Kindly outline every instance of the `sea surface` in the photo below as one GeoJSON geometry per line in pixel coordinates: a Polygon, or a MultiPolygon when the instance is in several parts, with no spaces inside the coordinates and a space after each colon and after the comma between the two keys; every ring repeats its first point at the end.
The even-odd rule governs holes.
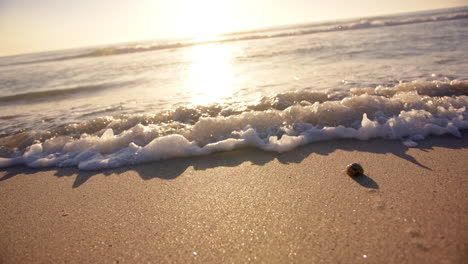
{"type": "Polygon", "coordinates": [[[468,128],[468,7],[415,13],[278,27],[231,33],[207,39],[177,39],[146,41],[5,57],[0,57],[0,168],[17,165],[33,167],[70,166],[85,170],[116,167],[178,157],[200,155],[246,147],[253,147],[268,151],[284,152],[305,144],[339,138],[365,140],[376,138],[399,140],[408,147],[414,147],[427,136],[447,134],[459,136],[461,131],[468,128]]]}

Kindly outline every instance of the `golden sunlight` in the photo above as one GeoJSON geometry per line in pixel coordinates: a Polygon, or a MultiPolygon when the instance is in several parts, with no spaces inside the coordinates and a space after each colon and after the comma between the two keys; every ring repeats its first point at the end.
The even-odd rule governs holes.
{"type": "Polygon", "coordinates": [[[205,105],[222,100],[223,98],[230,97],[235,89],[235,78],[231,62],[232,58],[232,54],[227,46],[222,44],[205,44],[207,45],[194,46],[191,48],[189,56],[192,62],[186,73],[186,87],[190,87],[193,96],[192,97],[191,102],[196,105],[205,105]]]}
{"type": "Polygon", "coordinates": [[[223,1],[209,0],[202,0],[194,1],[188,0],[179,2],[179,7],[180,17],[179,28],[177,30],[181,35],[189,37],[204,38],[215,37],[215,36],[233,29],[235,25],[231,17],[233,10],[230,10],[228,4],[223,1]]]}

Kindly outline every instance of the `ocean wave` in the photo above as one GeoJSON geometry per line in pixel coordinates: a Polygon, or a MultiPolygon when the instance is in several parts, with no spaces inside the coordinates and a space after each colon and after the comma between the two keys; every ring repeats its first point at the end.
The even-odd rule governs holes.
{"type": "MultiPolygon", "coordinates": [[[[414,17],[393,17],[371,18],[362,19],[338,23],[316,24],[310,24],[302,26],[298,28],[292,28],[288,30],[279,31],[275,31],[272,33],[264,34],[260,31],[246,36],[242,36],[223,39],[223,41],[253,40],[258,39],[271,38],[288,37],[312,34],[330,32],[356,30],[383,27],[403,25],[423,23],[444,21],[462,19],[468,18],[468,12],[459,12],[455,13],[444,14],[414,17]]],[[[233,34],[229,36],[237,36],[233,34]]]]}
{"type": "Polygon", "coordinates": [[[449,134],[460,137],[460,130],[468,129],[468,81],[435,82],[416,82],[401,83],[393,87],[357,88],[346,91],[335,91],[313,92],[303,91],[289,92],[263,98],[253,104],[241,104],[202,106],[192,108],[180,107],[174,110],[152,115],[126,115],[111,117],[102,117],[79,123],[65,125],[49,131],[29,131],[5,137],[0,139],[4,157],[0,159],[0,168],[21,164],[31,167],[43,167],[56,166],[60,167],[75,166],[83,170],[110,168],[172,158],[202,155],[245,147],[253,147],[268,151],[282,152],[291,150],[301,145],[319,141],[344,138],[363,140],[378,138],[401,140],[408,147],[417,146],[417,142],[430,135],[449,134]]]}
{"type": "Polygon", "coordinates": [[[316,23],[273,28],[265,30],[257,30],[228,33],[215,38],[150,44],[143,44],[141,43],[109,46],[90,50],[84,53],[32,61],[24,61],[8,64],[11,65],[49,62],[84,58],[99,57],[152,51],[174,49],[207,44],[274,38],[298,36],[312,34],[328,32],[356,30],[383,27],[422,23],[464,19],[468,18],[468,12],[464,11],[457,11],[457,12],[434,14],[411,16],[399,16],[377,17],[325,23],[316,23]]]}
{"type": "Polygon", "coordinates": [[[57,89],[41,91],[33,91],[29,92],[10,95],[0,96],[0,102],[5,103],[18,103],[19,101],[30,102],[30,101],[45,100],[54,97],[76,95],[74,94],[83,93],[96,92],[111,88],[120,87],[133,82],[114,82],[112,83],[104,83],[93,85],[85,85],[62,89],[57,89]]]}

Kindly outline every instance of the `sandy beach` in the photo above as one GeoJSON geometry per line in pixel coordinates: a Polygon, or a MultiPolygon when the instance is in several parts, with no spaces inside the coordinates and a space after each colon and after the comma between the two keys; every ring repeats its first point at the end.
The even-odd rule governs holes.
{"type": "Polygon", "coordinates": [[[367,141],[343,140],[311,144],[283,154],[278,154],[248,149],[199,157],[171,160],[111,170],[84,172],[74,168],[38,170],[18,167],[0,170],[0,263],[83,263],[88,262],[111,263],[242,263],[246,262],[265,263],[466,263],[468,256],[468,133],[461,138],[449,137],[430,137],[415,148],[407,148],[398,141],[373,140],[367,141]],[[365,175],[354,179],[344,174],[343,170],[350,162],[360,162],[365,170],[365,175]]]}

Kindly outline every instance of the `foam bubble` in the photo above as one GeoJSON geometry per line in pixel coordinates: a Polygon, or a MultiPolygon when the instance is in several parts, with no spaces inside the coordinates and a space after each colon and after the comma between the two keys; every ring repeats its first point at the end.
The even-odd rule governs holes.
{"type": "Polygon", "coordinates": [[[450,82],[420,82],[402,83],[392,87],[382,87],[358,89],[336,92],[332,91],[320,92],[289,92],[264,98],[254,105],[229,106],[232,110],[229,114],[223,113],[221,105],[190,108],[181,108],[156,115],[125,116],[101,118],[80,124],[68,125],[67,129],[57,130],[53,133],[41,132],[34,132],[2,138],[4,146],[10,146],[11,150],[9,155],[0,159],[0,168],[23,164],[30,167],[73,166],[86,170],[117,167],[172,158],[202,155],[249,146],[268,151],[283,152],[291,150],[301,145],[319,141],[344,138],[349,139],[367,140],[375,138],[398,139],[407,147],[414,147],[427,136],[449,134],[460,137],[460,130],[468,129],[468,81],[454,81],[450,82]]]}

